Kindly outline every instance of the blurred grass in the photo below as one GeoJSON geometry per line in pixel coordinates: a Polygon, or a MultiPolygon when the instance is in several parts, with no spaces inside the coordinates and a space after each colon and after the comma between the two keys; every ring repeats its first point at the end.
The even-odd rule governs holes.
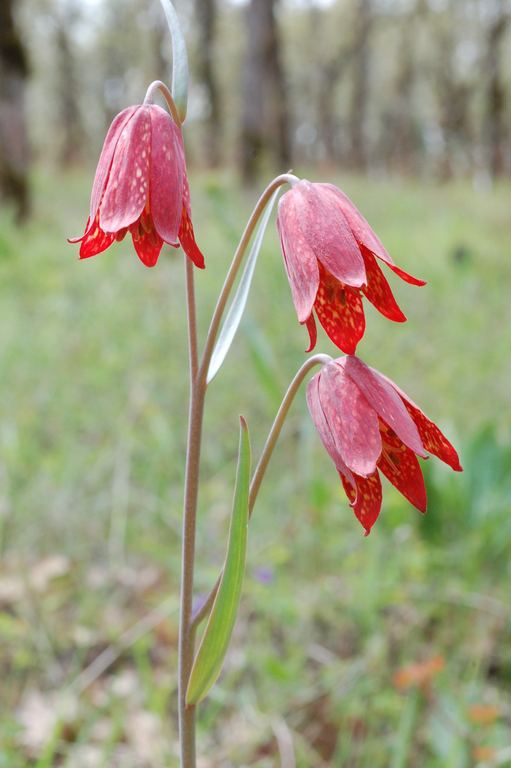
{"type": "MultiPolygon", "coordinates": [[[[370,180],[335,178],[359,205],[399,265],[429,282],[418,290],[389,278],[410,323],[392,326],[367,305],[368,333],[359,348],[360,356],[396,380],[459,444],[466,473],[454,476],[433,460],[425,465],[430,501],[428,516],[420,517],[387,483],[381,520],[365,540],[309,421],[303,396],[297,401],[261,493],[249,536],[248,572],[240,616],[226,670],[200,715],[201,766],[283,766],[292,743],[297,766],[469,768],[482,747],[494,750],[494,765],[511,740],[511,633],[508,591],[511,541],[510,348],[511,343],[509,186],[482,193],[462,184],[440,188],[401,181],[370,180]],[[440,655],[445,667],[425,688],[396,689],[392,676],[408,664],[440,655]],[[493,705],[498,713],[487,725],[471,721],[471,705],[493,705]]],[[[154,271],[141,267],[128,242],[81,264],[64,237],[81,232],[85,220],[89,178],[82,173],[54,176],[41,171],[35,178],[35,219],[21,231],[4,211],[0,218],[0,359],[2,375],[0,434],[0,665],[1,677],[0,766],[175,766],[175,685],[180,519],[187,399],[182,255],[168,249],[154,271]],[[81,673],[106,648],[119,656],[83,690],[81,673]],[[123,632],[142,619],[141,631],[122,640],[123,632]],[[165,617],[150,613],[163,604],[165,617]]],[[[208,397],[200,508],[198,591],[208,590],[223,558],[235,467],[238,413],[248,417],[256,457],[285,386],[304,356],[305,332],[297,325],[273,229],[266,240],[243,327],[208,397]]],[[[254,199],[223,173],[192,178],[194,222],[209,268],[196,276],[201,331],[205,329],[231,255],[254,199]]],[[[322,332],[317,349],[333,352],[322,332]]]]}

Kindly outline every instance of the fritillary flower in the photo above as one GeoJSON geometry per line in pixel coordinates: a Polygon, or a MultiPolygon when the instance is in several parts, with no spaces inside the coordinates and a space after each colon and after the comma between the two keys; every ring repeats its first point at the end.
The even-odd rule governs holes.
{"type": "Polygon", "coordinates": [[[422,473],[417,457],[426,458],[430,452],[458,472],[462,470],[456,450],[439,429],[395,383],[354,356],[346,356],[327,363],[310,381],[307,391],[308,407],[323,444],[335,464],[354,512],[368,534],[379,515],[382,502],[381,472],[421,513],[426,511],[426,490],[422,473]]]}
{"type": "Polygon", "coordinates": [[[149,103],[128,107],[115,117],[108,131],[98,163],[91,196],[90,211],[84,235],[70,242],[80,242],[80,258],[84,259],[102,252],[115,241],[121,241],[129,231],[140,260],[148,267],[155,266],[164,242],[177,248],[180,243],[188,256],[197,267],[204,268],[204,258],[196,243],[191,218],[190,196],[181,131],[169,114],[159,106],[149,103]]]}
{"type": "Polygon", "coordinates": [[[310,336],[309,352],[315,347],[317,334],[315,315],[335,345],[348,354],[354,354],[358,343],[364,334],[365,320],[362,296],[366,297],[384,316],[396,322],[404,322],[406,318],[397,303],[377,260],[383,262],[406,282],[419,286],[426,284],[397,267],[372,229],[349,198],[334,185],[301,180],[282,196],[279,202],[277,222],[285,265],[299,322],[306,325],[310,336]]]}

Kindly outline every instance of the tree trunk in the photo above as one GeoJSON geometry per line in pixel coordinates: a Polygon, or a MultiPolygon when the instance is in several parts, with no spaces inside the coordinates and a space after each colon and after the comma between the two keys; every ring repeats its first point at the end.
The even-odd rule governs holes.
{"type": "Polygon", "coordinates": [[[25,113],[25,86],[28,73],[28,65],[23,45],[14,25],[14,0],[1,0],[0,5],[0,194],[14,203],[18,221],[26,218],[29,212],[29,194],[28,175],[29,155],[25,113]]]}
{"type": "Polygon", "coordinates": [[[357,0],[357,9],[355,25],[355,39],[353,51],[353,84],[350,115],[350,163],[356,170],[365,170],[368,158],[367,153],[367,112],[370,78],[370,40],[373,24],[373,18],[371,0],[357,0]]]}
{"type": "Polygon", "coordinates": [[[487,70],[488,74],[486,118],[486,140],[488,156],[488,171],[493,178],[503,175],[505,171],[505,145],[507,137],[505,121],[506,97],[506,89],[503,81],[502,62],[502,41],[505,35],[510,18],[504,2],[501,0],[495,17],[488,30],[487,51],[487,70]]]}
{"type": "Polygon", "coordinates": [[[241,137],[241,167],[244,183],[252,183],[255,179],[266,155],[271,155],[281,168],[286,169],[290,162],[291,155],[289,137],[289,124],[283,70],[281,62],[280,45],[275,14],[279,0],[251,0],[246,10],[247,45],[243,83],[243,103],[241,137]]]}
{"type": "Polygon", "coordinates": [[[71,7],[58,19],[56,29],[55,38],[59,67],[59,73],[57,85],[57,95],[59,106],[59,113],[61,128],[61,141],[59,149],[59,160],[64,167],[80,161],[84,135],[79,106],[74,57],[69,32],[76,18],[76,11],[71,7]]]}
{"type": "Polygon", "coordinates": [[[197,64],[198,77],[204,88],[207,100],[207,115],[204,121],[204,136],[203,143],[207,164],[211,167],[217,167],[221,161],[221,139],[222,133],[220,100],[214,65],[215,31],[217,12],[217,5],[216,0],[196,0],[196,11],[198,22],[198,41],[197,64]]]}

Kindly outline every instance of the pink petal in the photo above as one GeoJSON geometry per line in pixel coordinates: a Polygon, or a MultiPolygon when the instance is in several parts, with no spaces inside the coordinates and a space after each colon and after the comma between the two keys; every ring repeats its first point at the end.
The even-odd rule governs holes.
{"type": "Polygon", "coordinates": [[[335,345],[347,354],[353,354],[359,341],[363,336],[365,328],[365,320],[361,296],[359,290],[340,283],[320,266],[320,282],[314,307],[320,322],[328,336],[335,345]]]}
{"type": "Polygon", "coordinates": [[[319,387],[322,370],[310,380],[307,389],[306,398],[311,417],[326,450],[333,461],[339,473],[345,477],[350,482],[354,485],[354,479],[351,472],[344,462],[331,431],[322,406],[319,393],[319,387]]]}
{"type": "Polygon", "coordinates": [[[319,396],[325,417],[339,453],[346,466],[358,475],[367,476],[375,471],[382,447],[378,416],[352,379],[345,373],[344,368],[333,362],[322,368],[319,384],[319,396]]]}
{"type": "Polygon", "coordinates": [[[106,232],[115,232],[137,221],[145,206],[149,195],[149,171],[151,159],[151,124],[149,106],[140,106],[127,125],[123,128],[116,145],[109,175],[100,209],[100,225],[106,232]]]}
{"type": "Polygon", "coordinates": [[[115,241],[115,234],[109,234],[102,231],[98,222],[98,216],[91,226],[89,219],[83,237],[73,242],[81,242],[79,254],[79,258],[83,259],[91,257],[107,249],[115,241]]]}
{"type": "Polygon", "coordinates": [[[326,269],[339,281],[353,287],[359,287],[366,282],[365,268],[359,246],[351,231],[350,227],[339,206],[337,201],[326,186],[302,180],[286,194],[294,197],[296,211],[296,229],[301,231],[309,246],[326,269]]]}
{"type": "Polygon", "coordinates": [[[457,452],[454,447],[435,423],[428,419],[416,403],[408,397],[400,387],[388,377],[383,374],[379,373],[379,376],[392,386],[399,395],[417,428],[425,449],[430,453],[436,456],[456,471],[463,471],[457,452]]]}
{"type": "Polygon", "coordinates": [[[418,461],[413,451],[403,444],[391,429],[381,422],[383,446],[382,457],[377,465],[387,478],[407,500],[421,512],[425,512],[427,507],[427,495],[422,472],[418,461]]]}
{"type": "Polygon", "coordinates": [[[316,257],[310,243],[304,234],[299,224],[300,211],[297,205],[297,198],[293,188],[281,197],[278,204],[277,223],[285,266],[291,289],[293,301],[297,314],[300,323],[305,323],[311,314],[319,283],[319,271],[316,257]]]}
{"type": "Polygon", "coordinates": [[[94,221],[100,204],[104,189],[110,170],[116,146],[121,133],[139,107],[137,106],[131,106],[124,110],[115,117],[106,135],[96,170],[91,196],[90,205],[90,220],[94,221]]]}
{"type": "Polygon", "coordinates": [[[180,147],[181,137],[180,130],[166,111],[157,105],[150,105],[151,135],[150,192],[150,209],[155,228],[161,238],[169,244],[177,245],[183,205],[184,162],[184,155],[180,147]]]}
{"type": "Polygon", "coordinates": [[[364,528],[366,537],[369,534],[380,513],[382,501],[382,491],[381,482],[377,469],[373,474],[366,478],[357,476],[355,478],[355,484],[350,484],[341,474],[341,479],[346,493],[357,518],[364,528]]]}
{"type": "Polygon", "coordinates": [[[196,266],[202,270],[205,266],[205,262],[204,257],[196,242],[191,217],[190,193],[188,179],[186,173],[184,174],[182,215],[178,238],[182,247],[186,254],[196,266]]]}
{"type": "Polygon", "coordinates": [[[348,196],[341,190],[335,186],[330,184],[323,184],[323,186],[329,189],[336,198],[356,240],[360,246],[364,246],[376,256],[383,261],[397,274],[406,282],[419,286],[426,285],[425,281],[421,280],[410,275],[396,265],[383,245],[366,220],[348,196]]]}
{"type": "Polygon", "coordinates": [[[367,285],[361,289],[366,297],[378,310],[384,316],[396,322],[402,322],[406,321],[406,317],[399,307],[393,295],[390,287],[384,275],[371,252],[364,248],[362,248],[363,255],[366,267],[367,281],[367,285]]]}
{"type": "Polygon", "coordinates": [[[391,427],[401,440],[415,453],[423,457],[427,456],[420,438],[416,425],[405,407],[399,395],[391,384],[375,370],[369,367],[358,358],[353,356],[348,356],[342,361],[346,372],[360,389],[370,404],[376,411],[384,422],[391,427]]]}

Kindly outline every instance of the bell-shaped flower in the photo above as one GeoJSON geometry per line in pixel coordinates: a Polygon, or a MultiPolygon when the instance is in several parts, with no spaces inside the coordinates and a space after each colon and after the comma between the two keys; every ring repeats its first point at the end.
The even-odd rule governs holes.
{"type": "Polygon", "coordinates": [[[115,117],[108,131],[98,163],[91,196],[89,216],[83,237],[71,241],[80,243],[80,258],[84,259],[102,252],[115,241],[121,241],[129,231],[139,258],[148,267],[155,266],[164,242],[177,248],[180,243],[188,256],[197,267],[204,268],[204,258],[196,243],[191,218],[190,196],[181,131],[169,114],[159,106],[149,103],[128,107],[115,117]]]}
{"type": "Polygon", "coordinates": [[[406,282],[420,286],[426,284],[397,267],[372,229],[349,198],[334,185],[301,180],[282,196],[279,202],[277,222],[285,265],[299,322],[306,325],[310,336],[309,352],[315,347],[317,333],[314,313],[334,344],[348,354],[354,354],[358,343],[364,334],[365,320],[362,299],[363,295],[386,317],[396,322],[402,322],[406,320],[376,259],[383,262],[406,282]]]}
{"type": "Polygon", "coordinates": [[[347,356],[329,362],[309,382],[307,393],[308,407],[323,444],[335,464],[354,512],[368,534],[379,515],[382,501],[380,470],[413,506],[422,512],[426,511],[426,490],[422,473],[417,457],[426,458],[430,452],[458,472],[462,470],[456,450],[439,429],[395,383],[354,356],[347,356]]]}

